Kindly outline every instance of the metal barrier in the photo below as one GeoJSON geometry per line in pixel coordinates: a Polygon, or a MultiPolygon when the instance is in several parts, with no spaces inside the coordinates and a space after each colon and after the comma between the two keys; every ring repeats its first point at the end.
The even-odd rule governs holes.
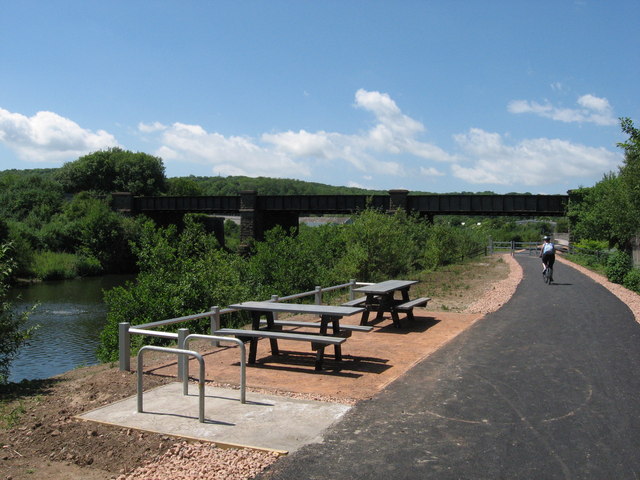
{"type": "Polygon", "coordinates": [[[518,251],[526,251],[530,255],[537,254],[540,247],[540,242],[526,242],[504,241],[496,241],[490,240],[488,247],[488,253],[491,254],[499,252],[508,252],[513,256],[518,251]]]}
{"type": "MultiPolygon", "coordinates": [[[[189,334],[184,339],[184,349],[188,350],[189,343],[191,339],[196,338],[202,339],[221,340],[236,343],[240,348],[240,364],[241,369],[240,378],[240,400],[242,404],[246,403],[246,348],[244,344],[240,339],[233,337],[216,336],[200,334],[189,334]]],[[[188,360],[185,364],[185,370],[183,375],[185,384],[188,382],[189,374],[189,364],[188,360]]]]}
{"type": "MultiPolygon", "coordinates": [[[[137,358],[137,409],[138,413],[143,413],[143,353],[148,350],[158,351],[168,353],[173,353],[182,356],[186,356],[190,355],[197,358],[200,366],[199,373],[199,422],[204,423],[204,386],[205,373],[204,360],[201,354],[197,352],[188,350],[156,346],[145,346],[140,349],[137,358]]],[[[188,395],[188,376],[185,375],[183,379],[183,395],[188,395]]]]}

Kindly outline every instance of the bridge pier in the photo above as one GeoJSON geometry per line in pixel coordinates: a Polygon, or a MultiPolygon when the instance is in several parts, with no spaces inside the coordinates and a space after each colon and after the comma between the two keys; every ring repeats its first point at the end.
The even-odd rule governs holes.
{"type": "Polygon", "coordinates": [[[408,205],[408,195],[409,191],[401,189],[396,189],[394,190],[389,190],[389,202],[388,213],[394,214],[401,209],[407,211],[408,205]]]}
{"type": "Polygon", "coordinates": [[[296,233],[299,227],[299,216],[298,212],[286,211],[265,211],[260,208],[257,192],[252,190],[238,192],[240,193],[240,253],[247,254],[253,241],[263,241],[265,232],[279,225],[286,231],[290,232],[293,228],[296,233]]]}

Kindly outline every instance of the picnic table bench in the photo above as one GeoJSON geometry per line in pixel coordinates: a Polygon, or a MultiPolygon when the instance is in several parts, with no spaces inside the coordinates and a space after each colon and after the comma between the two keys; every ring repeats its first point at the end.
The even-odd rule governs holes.
{"type": "Polygon", "coordinates": [[[245,338],[250,340],[248,364],[256,364],[257,348],[259,338],[269,338],[271,349],[273,355],[279,355],[278,340],[308,341],[316,352],[315,370],[322,370],[325,346],[334,346],[335,360],[342,361],[341,346],[352,331],[367,331],[340,324],[340,319],[344,316],[349,316],[365,311],[362,307],[278,303],[271,301],[250,301],[229,306],[237,310],[250,311],[252,318],[252,326],[251,330],[239,329],[220,329],[214,333],[222,335],[233,335],[239,338],[245,338]],[[274,313],[311,314],[320,315],[320,322],[301,322],[290,320],[275,320],[274,313]],[[311,333],[295,331],[282,331],[282,325],[311,327],[320,329],[318,333],[311,333]],[[266,317],[265,321],[260,320],[262,316],[266,317]]]}
{"type": "Polygon", "coordinates": [[[383,282],[371,284],[354,289],[355,292],[364,293],[365,297],[360,297],[341,304],[344,306],[363,306],[365,310],[362,315],[360,325],[367,325],[370,312],[376,312],[376,319],[382,319],[385,312],[390,312],[394,326],[399,327],[401,326],[398,313],[402,312],[406,313],[407,318],[414,321],[413,308],[426,305],[430,301],[430,297],[423,297],[410,299],[409,294],[410,287],[419,282],[415,280],[389,280],[383,282]],[[400,292],[401,299],[395,299],[395,293],[400,292]]]}
{"type": "MultiPolygon", "coordinates": [[[[321,322],[294,321],[290,320],[274,320],[274,330],[281,330],[281,327],[286,326],[314,328],[322,328],[321,322]]],[[[340,331],[333,334],[347,338],[351,336],[352,332],[368,332],[373,330],[372,326],[350,325],[340,324],[340,331]]],[[[259,324],[262,326],[267,326],[267,321],[262,319],[259,324]]],[[[328,326],[332,328],[332,325],[328,326]]]]}

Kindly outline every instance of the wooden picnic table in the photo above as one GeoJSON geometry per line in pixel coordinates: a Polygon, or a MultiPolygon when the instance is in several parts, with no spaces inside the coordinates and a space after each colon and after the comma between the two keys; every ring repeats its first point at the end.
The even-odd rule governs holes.
{"type": "Polygon", "coordinates": [[[335,360],[342,361],[341,345],[354,330],[361,330],[361,327],[340,327],[340,318],[363,312],[365,308],[361,307],[280,303],[271,301],[248,301],[237,304],[230,305],[230,307],[239,310],[250,311],[252,318],[252,330],[228,329],[221,329],[216,333],[225,334],[233,334],[239,338],[246,337],[251,339],[248,363],[253,365],[256,361],[257,349],[257,343],[260,338],[269,338],[272,355],[279,355],[278,339],[290,340],[309,341],[316,352],[316,359],[315,370],[321,370],[326,346],[333,345],[335,349],[335,360]],[[275,313],[307,314],[320,315],[320,323],[304,322],[306,326],[319,328],[318,334],[293,331],[282,331],[282,325],[301,326],[302,322],[275,321],[275,313]],[[266,324],[260,320],[263,315],[266,319],[266,324]]]}
{"type": "Polygon", "coordinates": [[[354,289],[355,292],[363,293],[367,296],[347,303],[343,305],[361,305],[365,307],[360,324],[367,325],[370,311],[376,312],[376,319],[381,320],[385,312],[389,312],[396,327],[401,327],[398,312],[406,312],[408,319],[414,320],[413,307],[425,305],[431,298],[423,297],[411,300],[409,294],[409,290],[411,286],[419,282],[416,280],[388,280],[364,286],[354,289]],[[396,292],[399,292],[401,299],[396,299],[396,292]]]}

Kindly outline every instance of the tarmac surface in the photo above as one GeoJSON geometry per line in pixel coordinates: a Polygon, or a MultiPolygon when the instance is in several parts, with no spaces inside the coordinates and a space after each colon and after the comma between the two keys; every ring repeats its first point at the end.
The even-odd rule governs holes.
{"type": "Polygon", "coordinates": [[[525,256],[516,258],[524,269],[524,277],[511,300],[496,312],[479,321],[419,363],[372,398],[360,402],[325,432],[323,443],[310,444],[281,459],[257,478],[273,480],[318,479],[635,479],[640,477],[640,326],[627,306],[603,287],[568,265],[556,263],[554,285],[543,285],[538,258],[525,256]]]}

